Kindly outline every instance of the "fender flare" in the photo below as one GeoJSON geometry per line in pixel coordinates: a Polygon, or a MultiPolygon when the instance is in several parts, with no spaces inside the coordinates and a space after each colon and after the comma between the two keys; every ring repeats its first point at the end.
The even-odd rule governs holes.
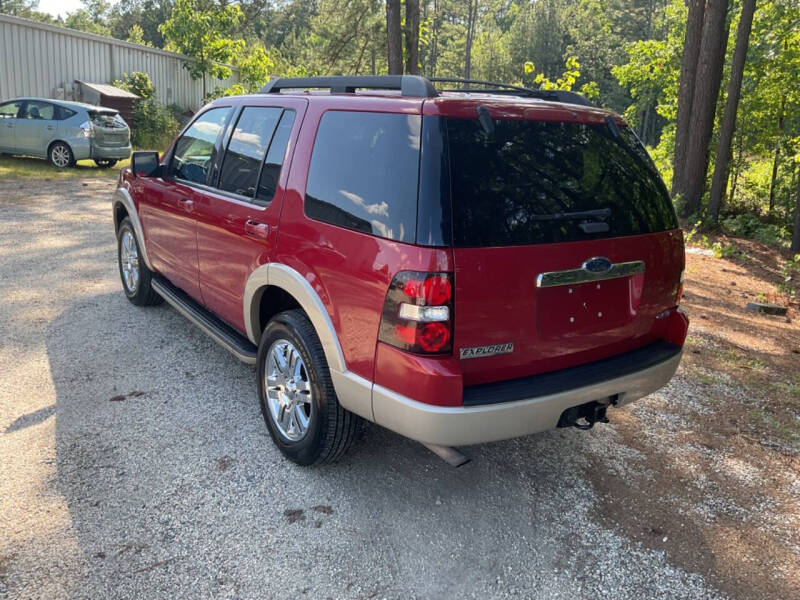
{"type": "Polygon", "coordinates": [[[256,268],[250,275],[245,285],[243,312],[247,336],[254,344],[258,345],[263,324],[259,322],[260,301],[264,290],[269,286],[274,286],[284,290],[298,302],[309,318],[322,344],[334,387],[341,405],[345,408],[369,420],[374,421],[372,406],[372,382],[348,370],[335,328],[325,306],[317,293],[306,278],[293,268],[281,263],[267,263],[256,268]]]}
{"type": "Polygon", "coordinates": [[[154,270],[149,258],[144,240],[143,229],[139,216],[133,201],[128,191],[124,188],[117,188],[112,198],[112,216],[114,220],[115,231],[118,230],[119,224],[116,220],[116,209],[117,205],[122,205],[125,209],[132,223],[137,239],[140,251],[144,259],[146,265],[152,272],[154,270]]]}

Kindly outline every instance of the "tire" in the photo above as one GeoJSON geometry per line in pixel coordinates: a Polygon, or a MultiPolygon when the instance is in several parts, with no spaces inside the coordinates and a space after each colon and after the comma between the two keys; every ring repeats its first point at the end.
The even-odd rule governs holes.
{"type": "Polygon", "coordinates": [[[100,168],[110,168],[114,166],[118,161],[115,159],[94,159],[95,164],[100,168]]]}
{"type": "Polygon", "coordinates": [[[163,301],[162,297],[155,292],[151,285],[152,273],[148,268],[142,258],[138,240],[135,231],[129,218],[125,216],[120,225],[117,236],[118,248],[118,264],[123,290],[131,303],[138,306],[147,306],[159,304],[163,301]]]}
{"type": "Polygon", "coordinates": [[[48,158],[51,164],[52,164],[58,168],[65,168],[73,166],[75,162],[73,153],[69,145],[63,142],[55,142],[50,147],[48,151],[48,158]]]}
{"type": "Polygon", "coordinates": [[[262,413],[271,437],[284,456],[296,463],[304,466],[335,462],[347,451],[359,436],[363,427],[363,419],[341,407],[336,396],[322,345],[308,317],[300,310],[291,310],[277,314],[267,325],[261,337],[257,359],[258,392],[262,413]],[[274,352],[286,357],[289,345],[301,359],[295,370],[287,369],[298,378],[294,385],[271,366],[277,365],[274,352]],[[278,417],[289,413],[294,419],[288,428],[281,424],[278,417]],[[304,417],[307,421],[304,434],[299,431],[304,417]],[[266,374],[270,377],[269,396],[266,374]],[[281,412],[281,407],[287,404],[290,408],[281,412]],[[301,409],[302,414],[294,412],[301,409]]]}

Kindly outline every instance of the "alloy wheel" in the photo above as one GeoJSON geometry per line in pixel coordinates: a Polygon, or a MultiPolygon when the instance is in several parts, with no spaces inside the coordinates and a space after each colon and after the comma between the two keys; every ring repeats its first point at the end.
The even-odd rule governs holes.
{"type": "Polygon", "coordinates": [[[70,152],[68,148],[64,146],[59,144],[52,148],[51,153],[51,159],[54,165],[60,168],[63,168],[68,166],[70,162],[70,152]]]}
{"type": "Polygon", "coordinates": [[[120,262],[124,284],[129,294],[135,294],[138,288],[140,276],[139,269],[139,260],[137,243],[131,231],[126,229],[122,234],[120,249],[120,262]]]}
{"type": "Polygon", "coordinates": [[[280,339],[273,342],[268,352],[265,373],[265,386],[270,416],[279,433],[289,441],[296,442],[302,439],[307,434],[313,411],[312,392],[308,371],[297,348],[288,340],[280,339]]]}

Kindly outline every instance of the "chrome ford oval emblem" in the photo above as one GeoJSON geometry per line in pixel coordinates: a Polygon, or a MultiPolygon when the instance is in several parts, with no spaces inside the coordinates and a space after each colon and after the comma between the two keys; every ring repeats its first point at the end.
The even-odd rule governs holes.
{"type": "Polygon", "coordinates": [[[608,258],[602,257],[594,257],[587,260],[582,264],[582,268],[588,272],[598,274],[606,273],[612,269],[613,263],[608,258]]]}

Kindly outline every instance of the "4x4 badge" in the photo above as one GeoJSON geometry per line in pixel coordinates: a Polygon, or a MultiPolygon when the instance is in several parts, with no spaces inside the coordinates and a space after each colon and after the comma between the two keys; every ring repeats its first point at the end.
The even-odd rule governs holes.
{"type": "Polygon", "coordinates": [[[459,359],[468,359],[484,357],[495,355],[512,353],[514,348],[513,343],[505,343],[499,344],[473,347],[467,348],[461,348],[459,354],[459,359]]]}

